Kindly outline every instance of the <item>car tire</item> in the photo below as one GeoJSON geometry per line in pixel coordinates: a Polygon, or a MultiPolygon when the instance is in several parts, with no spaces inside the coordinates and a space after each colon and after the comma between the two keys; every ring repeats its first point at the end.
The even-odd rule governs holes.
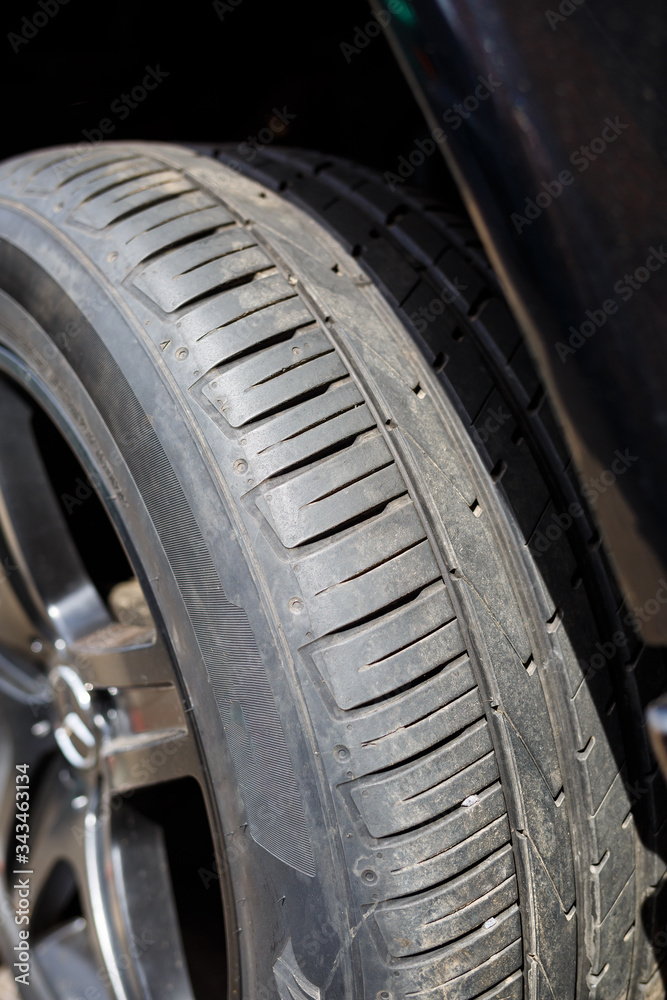
{"type": "Polygon", "coordinates": [[[203,763],[215,853],[207,881],[222,888],[229,997],[391,1000],[424,996],[447,1000],[663,996],[655,925],[661,875],[653,764],[641,728],[642,698],[664,675],[624,620],[586,510],[563,521],[563,508],[582,496],[518,332],[471,232],[350,164],[280,150],[249,167],[229,150],[216,154],[160,144],[110,142],[81,150],[62,148],[20,157],[0,167],[0,283],[6,312],[0,342],[66,411],[79,448],[96,457],[97,491],[146,563],[145,598],[164,622],[203,763]]]}

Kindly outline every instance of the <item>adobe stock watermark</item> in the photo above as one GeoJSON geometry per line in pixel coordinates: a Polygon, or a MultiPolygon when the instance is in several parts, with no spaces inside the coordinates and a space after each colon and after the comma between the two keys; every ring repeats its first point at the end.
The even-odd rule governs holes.
{"type": "Polygon", "coordinates": [[[468,286],[460,282],[456,275],[451,281],[452,287],[443,286],[438,296],[433,298],[426,306],[421,306],[418,310],[414,310],[409,317],[418,333],[422,333],[427,329],[428,325],[444,312],[446,305],[453,303],[461,292],[467,290],[468,286]]]}
{"type": "MultiPolygon", "coordinates": [[[[519,234],[541,216],[544,210],[550,207],[562,194],[566,187],[574,183],[575,178],[570,170],[564,169],[558,173],[557,177],[550,180],[542,181],[540,190],[531,198],[526,198],[522,214],[517,212],[512,213],[510,218],[516,230],[519,234]]],[[[581,173],[587,170],[630,125],[622,122],[617,114],[613,119],[609,117],[604,119],[600,135],[589,141],[588,145],[582,145],[570,153],[569,162],[581,173]]]]}
{"type": "Polygon", "coordinates": [[[486,443],[492,435],[496,433],[508,420],[512,419],[511,413],[505,411],[502,403],[494,409],[488,408],[485,412],[484,418],[478,418],[479,422],[476,420],[475,425],[478,436],[482,443],[486,443]]]}
{"type": "MultiPolygon", "coordinates": [[[[74,346],[77,339],[87,328],[86,323],[69,320],[61,329],[52,334],[48,343],[42,353],[46,361],[51,361],[58,357],[61,352],[67,354],[74,346]]],[[[109,308],[109,295],[99,286],[94,292],[81,300],[79,307],[85,318],[98,316],[102,312],[109,308]]]]}
{"type": "MultiPolygon", "coordinates": [[[[580,494],[590,506],[594,506],[600,496],[606,492],[627,469],[639,460],[639,456],[632,455],[627,447],[624,452],[617,448],[609,467],[596,478],[591,478],[580,487],[580,494]]],[[[573,501],[563,513],[552,513],[549,524],[542,530],[537,532],[531,540],[530,547],[536,557],[543,555],[571,526],[576,519],[585,515],[586,511],[578,501],[573,501]]]]}
{"type": "Polygon", "coordinates": [[[63,493],[60,498],[63,505],[69,516],[88,499],[95,494],[95,488],[99,489],[103,486],[101,478],[94,473],[90,473],[85,480],[78,476],[72,487],[72,493],[63,493]]]}
{"type": "Polygon", "coordinates": [[[255,159],[260,148],[271,144],[277,136],[286,131],[290,123],[297,118],[297,114],[288,112],[287,107],[283,106],[281,110],[275,107],[271,109],[273,113],[266,126],[258,131],[257,135],[250,135],[238,145],[237,150],[249,163],[255,159]]]}
{"type": "Polygon", "coordinates": [[[550,9],[544,11],[545,16],[552,30],[555,31],[559,24],[565,21],[581,7],[585,0],[562,0],[558,7],[558,12],[550,9]]]}
{"type": "Polygon", "coordinates": [[[71,0],[38,0],[38,9],[30,17],[26,16],[22,18],[19,32],[9,32],[7,38],[14,52],[18,53],[21,47],[26,44],[36,36],[39,30],[47,25],[53,17],[57,15],[61,7],[67,4],[71,0]]]}
{"type": "Polygon", "coordinates": [[[618,312],[623,303],[627,302],[651,279],[652,275],[661,269],[667,260],[667,252],[662,243],[659,248],[651,247],[644,263],[636,268],[632,274],[626,273],[614,283],[613,290],[621,301],[614,298],[605,299],[596,309],[590,309],[585,312],[586,319],[582,321],[578,328],[572,325],[568,328],[570,335],[566,344],[559,340],[555,346],[560,362],[565,363],[569,356],[575,353],[602,327],[606,324],[608,317],[618,312]]]}
{"type": "MultiPolygon", "coordinates": [[[[71,485],[68,491],[60,494],[60,501],[67,514],[71,516],[93,496],[109,496],[109,487],[97,473],[91,471],[83,476],[78,476],[71,485]]],[[[108,457],[112,467],[126,461],[135,451],[144,447],[149,447],[154,438],[154,433],[151,422],[147,419],[139,425],[119,435],[115,440],[116,446],[108,457]]]]}
{"type": "Polygon", "coordinates": [[[72,156],[56,165],[56,170],[62,180],[66,176],[70,168],[77,165],[82,158],[98,143],[103,141],[116,131],[117,123],[110,115],[121,121],[125,120],[160,84],[170,76],[170,72],[162,70],[159,64],[145,67],[145,73],[140,83],[136,84],[130,91],[121,94],[110,103],[109,114],[102,118],[95,127],[88,129],[83,129],[81,133],[85,141],[78,143],[72,156]]]}
{"type": "MultiPolygon", "coordinates": [[[[618,651],[625,647],[629,641],[628,636],[625,632],[618,630],[612,634],[609,640],[595,642],[596,652],[591,655],[588,661],[579,660],[583,673],[582,682],[591,680],[593,676],[615,657],[618,651]]],[[[647,599],[641,607],[634,607],[625,613],[622,620],[624,624],[638,633],[640,628],[640,623],[645,623],[655,616],[667,602],[667,582],[662,578],[658,581],[659,585],[653,597],[647,599]]]]}
{"type": "MultiPolygon", "coordinates": [[[[392,192],[396,190],[396,186],[405,183],[424,162],[427,157],[433,154],[438,147],[448,141],[448,136],[441,127],[431,129],[430,138],[414,140],[414,149],[406,156],[399,156],[395,173],[387,170],[383,176],[386,184],[392,192]]],[[[494,80],[492,75],[485,77],[477,76],[478,83],[473,93],[465,97],[462,102],[454,104],[444,111],[442,117],[443,123],[455,131],[478,110],[481,104],[490,98],[501,85],[501,81],[494,80]]]]}
{"type": "Polygon", "coordinates": [[[213,0],[212,5],[220,21],[224,21],[225,15],[231,13],[243,3],[243,0],[213,0]]]}

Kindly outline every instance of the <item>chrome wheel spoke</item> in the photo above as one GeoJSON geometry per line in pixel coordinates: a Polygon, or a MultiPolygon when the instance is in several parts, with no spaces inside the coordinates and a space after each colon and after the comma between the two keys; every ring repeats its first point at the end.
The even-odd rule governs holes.
{"type": "Polygon", "coordinates": [[[161,995],[160,984],[170,984],[169,995],[187,1000],[192,996],[171,882],[171,877],[162,828],[128,807],[122,810],[112,828],[111,858],[115,876],[115,885],[123,888],[118,899],[118,910],[121,917],[119,931],[123,952],[134,961],[145,989],[145,996],[158,1000],[161,995]]]}
{"type": "Polygon", "coordinates": [[[35,947],[35,958],[39,964],[42,976],[48,984],[50,991],[49,996],[64,997],[82,997],[91,996],[99,1000],[113,1000],[112,995],[107,991],[105,975],[99,964],[95,950],[91,943],[87,922],[84,918],[78,917],[46,935],[35,947]]]}
{"type": "Polygon", "coordinates": [[[103,742],[101,754],[106,784],[110,794],[119,793],[169,781],[198,773],[199,765],[196,747],[187,725],[186,715],[179,693],[173,685],[157,687],[136,687],[119,690],[114,700],[118,733],[103,742]]]}
{"type": "Polygon", "coordinates": [[[113,623],[85,637],[71,645],[71,651],[77,668],[84,681],[98,688],[123,687],[130,685],[157,685],[173,682],[174,672],[164,645],[157,637],[154,629],[150,627],[113,623]]]}
{"type": "Polygon", "coordinates": [[[82,982],[107,987],[100,995],[111,1000],[159,1000],[161,993],[153,984],[172,983],[178,1000],[191,1000],[192,995],[183,950],[162,828],[134,811],[129,803],[122,802],[115,808],[108,808],[108,800],[99,795],[97,780],[88,781],[88,788],[70,774],[66,777],[61,773],[51,774],[40,806],[31,861],[31,893],[41,906],[57,863],[64,860],[70,865],[79,891],[83,916],[43,937],[35,953],[49,984],[58,997],[69,997],[72,982],[80,995],[82,982]],[[62,785],[68,786],[63,796],[62,785]]]}
{"type": "Polygon", "coordinates": [[[105,759],[110,792],[120,793],[173,780],[196,773],[199,765],[192,741],[184,731],[168,730],[148,736],[144,734],[113,744],[105,759]]]}

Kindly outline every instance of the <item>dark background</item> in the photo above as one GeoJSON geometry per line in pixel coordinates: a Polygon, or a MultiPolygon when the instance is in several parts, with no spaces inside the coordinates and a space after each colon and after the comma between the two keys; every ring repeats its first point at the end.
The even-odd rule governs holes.
{"type": "MultiPolygon", "coordinates": [[[[171,6],[151,2],[70,0],[41,27],[26,26],[24,19],[43,21],[39,0],[5,3],[0,14],[0,81],[3,97],[0,158],[51,145],[85,141],[84,131],[95,138],[101,120],[108,117],[114,126],[108,139],[147,139],[192,142],[242,142],[267,125],[276,107],[296,116],[275,141],[345,156],[383,171],[395,171],[399,155],[410,152],[416,138],[428,134],[423,118],[383,35],[372,37],[358,53],[341,51],[341,43],[353,44],[371,18],[366,0],[343,0],[337,3],[292,2],[285,5],[264,0],[232,0],[237,6],[218,12],[211,0],[186,0],[171,6]],[[148,65],[170,75],[123,119],[110,110],[112,103],[141,83],[148,65]],[[9,34],[35,36],[19,41],[9,34]]],[[[449,187],[447,171],[439,157],[430,157],[413,182],[434,192],[449,187]]],[[[52,12],[59,0],[42,0],[52,12]]]]}

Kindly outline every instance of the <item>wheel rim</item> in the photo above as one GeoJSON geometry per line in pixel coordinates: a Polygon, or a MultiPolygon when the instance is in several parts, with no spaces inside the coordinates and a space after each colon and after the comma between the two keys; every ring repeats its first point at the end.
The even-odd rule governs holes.
{"type": "MultiPolygon", "coordinates": [[[[48,422],[76,453],[85,476],[82,496],[106,495],[103,481],[52,398],[15,356],[0,348],[0,427],[12,430],[0,435],[0,862],[7,860],[6,878],[0,900],[5,955],[14,955],[21,942],[14,919],[22,894],[16,885],[29,885],[29,979],[32,996],[57,1000],[92,994],[100,1000],[138,1000],[169,996],[179,1000],[195,1000],[183,933],[183,918],[173,888],[173,865],[163,826],[142,808],[142,795],[161,789],[165,802],[184,781],[194,781],[206,799],[206,783],[198,739],[163,623],[148,607],[137,580],[121,584],[104,596],[92,578],[57,492],[36,424],[48,422]],[[16,787],[30,788],[28,830],[17,840],[16,787]],[[17,785],[17,764],[27,764],[28,783],[17,785]],[[132,614],[123,615],[123,598],[133,597],[132,614]]],[[[131,570],[141,571],[134,556],[131,570]]]]}

